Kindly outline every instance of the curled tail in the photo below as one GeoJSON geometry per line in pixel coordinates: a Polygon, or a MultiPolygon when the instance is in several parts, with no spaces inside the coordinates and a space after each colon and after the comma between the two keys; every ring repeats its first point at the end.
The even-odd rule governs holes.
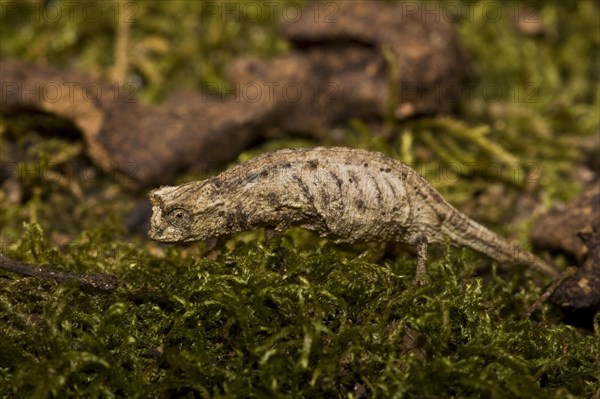
{"type": "Polygon", "coordinates": [[[512,243],[501,237],[454,209],[450,217],[444,221],[441,227],[443,235],[451,239],[451,241],[460,245],[468,247],[493,259],[501,263],[530,266],[537,269],[550,276],[555,277],[560,275],[557,269],[542,260],[528,251],[520,248],[518,244],[512,243]]]}

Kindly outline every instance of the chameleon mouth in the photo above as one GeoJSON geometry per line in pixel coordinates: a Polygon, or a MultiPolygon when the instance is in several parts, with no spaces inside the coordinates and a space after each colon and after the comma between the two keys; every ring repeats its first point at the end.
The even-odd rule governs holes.
{"type": "Polygon", "coordinates": [[[168,241],[167,234],[165,234],[168,226],[163,219],[163,207],[164,203],[160,192],[163,188],[151,191],[148,196],[152,207],[151,225],[148,234],[149,238],[154,240],[161,241],[168,241]]]}
{"type": "Polygon", "coordinates": [[[162,241],[164,238],[164,229],[160,229],[161,224],[162,214],[162,210],[160,206],[151,201],[153,205],[152,209],[151,224],[150,229],[148,233],[149,238],[156,240],[162,241]]]}

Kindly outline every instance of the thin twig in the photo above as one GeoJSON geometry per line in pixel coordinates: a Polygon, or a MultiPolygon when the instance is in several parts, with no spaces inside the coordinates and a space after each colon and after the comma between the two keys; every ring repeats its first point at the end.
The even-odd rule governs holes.
{"type": "Polygon", "coordinates": [[[127,20],[127,16],[122,15],[122,10],[127,3],[123,0],[115,0],[114,5],[118,11],[118,20],[115,45],[115,62],[113,66],[112,75],[113,80],[120,85],[124,85],[126,83],[128,67],[129,67],[129,52],[128,52],[131,23],[127,20]]]}
{"type": "Polygon", "coordinates": [[[0,268],[8,271],[27,276],[54,280],[60,283],[75,282],[84,288],[90,288],[99,290],[108,291],[116,289],[118,285],[118,280],[115,275],[107,274],[84,274],[63,272],[18,261],[11,259],[0,253],[0,268]]]}

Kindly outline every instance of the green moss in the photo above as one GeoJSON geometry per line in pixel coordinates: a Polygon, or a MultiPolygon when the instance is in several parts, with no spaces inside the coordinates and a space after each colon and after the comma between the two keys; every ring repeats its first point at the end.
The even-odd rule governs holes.
{"type": "MultiPolygon", "coordinates": [[[[75,260],[56,252],[45,241],[38,226],[31,227],[21,243],[30,261],[50,260],[53,265],[76,263],[91,265],[122,276],[120,288],[113,293],[92,295],[75,288],[21,278],[2,285],[0,306],[4,319],[0,336],[7,345],[1,346],[3,396],[99,396],[111,391],[119,396],[150,396],[188,395],[236,397],[293,395],[310,397],[351,393],[358,382],[379,397],[398,395],[438,397],[452,393],[458,396],[540,397],[590,396],[597,386],[598,335],[586,334],[548,320],[528,320],[519,315],[540,293],[517,278],[507,282],[497,277],[485,288],[481,279],[472,277],[473,268],[464,269],[462,257],[452,253],[430,266],[431,284],[419,289],[410,285],[413,261],[387,260],[377,264],[363,260],[361,254],[345,253],[322,239],[311,249],[298,250],[293,234],[274,244],[236,242],[234,248],[215,260],[183,255],[173,246],[160,259],[128,244],[112,245],[106,237],[93,248],[107,261],[101,261],[88,249],[79,250],[75,260]],[[406,346],[406,332],[418,333],[425,355],[420,356],[406,346]]],[[[553,318],[546,307],[539,316],[553,318]]]]}
{"type": "MultiPolygon", "coordinates": [[[[562,324],[557,311],[547,304],[529,320],[521,315],[538,298],[541,289],[530,274],[521,270],[476,277],[479,266],[488,261],[467,251],[443,248],[429,257],[429,285],[418,288],[411,285],[416,260],[408,251],[387,255],[379,243],[350,247],[339,246],[296,228],[279,240],[267,243],[259,230],[232,236],[215,260],[204,257],[202,244],[165,246],[130,234],[122,226],[137,197],[94,168],[84,156],[78,143],[66,138],[48,138],[43,132],[73,130],[58,121],[20,116],[0,119],[0,159],[3,168],[19,168],[0,192],[0,246],[7,256],[68,271],[118,274],[121,287],[107,295],[83,291],[76,287],[0,273],[0,397],[351,397],[365,388],[372,397],[530,397],[534,398],[597,397],[600,391],[600,326],[593,333],[562,324]]],[[[509,16],[514,2],[463,4],[475,10],[459,22],[460,37],[473,58],[472,98],[463,98],[460,109],[451,117],[387,122],[392,138],[374,134],[364,121],[354,120],[344,130],[342,144],[382,151],[409,162],[421,171],[439,171],[428,178],[453,204],[469,206],[475,193],[495,184],[504,187],[504,204],[492,204],[480,211],[479,218],[504,225],[523,189],[545,204],[574,196],[580,187],[572,176],[581,156],[577,143],[598,131],[598,7],[591,1],[566,2],[546,1],[533,3],[543,18],[544,34],[530,37],[516,32],[509,21],[492,23],[481,16],[486,5],[495,4],[509,16]],[[503,88],[495,102],[483,94],[491,84],[503,88]],[[510,175],[493,174],[485,166],[492,163],[506,167],[510,175]]],[[[136,2],[131,37],[133,79],[141,83],[142,97],[151,101],[178,87],[195,88],[223,82],[222,69],[231,58],[243,52],[267,56],[284,51],[288,45],[274,34],[276,28],[270,19],[229,18],[206,12],[213,3],[182,1],[174,2],[136,2]]],[[[95,23],[75,18],[52,23],[47,19],[35,19],[35,12],[51,2],[9,2],[0,0],[1,57],[14,56],[108,75],[114,59],[114,23],[109,0],[95,3],[105,11],[95,23]],[[26,17],[20,23],[13,9],[26,17]]],[[[317,144],[317,140],[275,139],[240,155],[239,160],[283,146],[317,144]]],[[[190,174],[177,178],[182,181],[200,176],[190,174]]]]}

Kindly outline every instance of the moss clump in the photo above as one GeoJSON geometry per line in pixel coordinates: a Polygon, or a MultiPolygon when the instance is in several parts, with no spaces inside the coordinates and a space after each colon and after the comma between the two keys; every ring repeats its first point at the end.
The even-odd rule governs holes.
{"type": "MultiPolygon", "coordinates": [[[[110,294],[91,295],[78,289],[30,279],[7,280],[1,289],[3,322],[1,330],[2,396],[48,397],[103,396],[204,397],[293,396],[313,397],[350,395],[362,388],[375,397],[438,397],[450,394],[457,396],[540,397],[591,396],[597,388],[598,334],[583,334],[571,327],[556,324],[546,307],[536,320],[523,319],[521,312],[534,301],[540,290],[515,278],[508,282],[494,276],[486,288],[456,252],[430,266],[431,284],[417,289],[410,284],[414,262],[403,260],[368,261],[371,252],[349,253],[314,237],[313,249],[299,249],[296,240],[312,239],[303,232],[294,232],[275,243],[233,241],[233,248],[215,261],[193,255],[185,256],[176,248],[168,248],[160,259],[149,256],[145,251],[123,244],[98,243],[94,249],[106,258],[101,270],[121,274],[121,287],[110,294]]],[[[53,252],[34,225],[23,238],[22,246],[35,249],[32,259],[51,258],[53,264],[99,264],[89,249],[79,251],[76,260],[53,252]]]]}
{"type": "MultiPolygon", "coordinates": [[[[71,272],[119,274],[121,286],[109,294],[89,293],[72,286],[0,273],[0,397],[363,397],[529,397],[533,398],[596,397],[600,396],[600,320],[594,319],[595,331],[579,330],[561,323],[559,313],[547,304],[529,320],[521,315],[541,294],[535,276],[521,270],[475,277],[483,259],[465,251],[442,248],[429,264],[430,284],[417,288],[410,285],[415,265],[412,254],[386,256],[378,244],[345,248],[300,230],[292,230],[279,241],[266,243],[260,231],[240,234],[229,240],[216,260],[205,258],[201,244],[164,246],[133,235],[123,228],[127,215],[141,197],[123,190],[112,178],[97,171],[82,154],[81,146],[61,134],[72,129],[52,120],[15,116],[0,118],[0,249],[6,256],[71,272]]],[[[516,31],[509,18],[490,22],[483,10],[500,9],[504,18],[512,15],[516,2],[457,2],[467,13],[458,22],[461,39],[473,57],[471,91],[453,116],[388,122],[386,139],[363,121],[353,120],[343,132],[340,144],[382,151],[413,164],[452,202],[473,212],[479,220],[526,231],[523,219],[511,226],[511,218],[523,193],[544,205],[575,195],[581,183],[573,177],[581,167],[581,143],[598,131],[598,6],[593,1],[528,3],[543,20],[543,34],[528,37],[516,31]],[[486,165],[503,166],[509,175],[492,174],[486,165]],[[499,87],[501,95],[491,101],[486,88],[499,87]]],[[[256,19],[244,12],[225,17],[206,8],[224,9],[223,2],[138,2],[131,31],[131,79],[138,83],[144,100],[156,100],[176,87],[194,88],[223,83],[222,68],[232,57],[245,52],[267,56],[287,49],[267,13],[256,19]]],[[[73,17],[52,21],[35,15],[56,2],[0,0],[0,55],[78,67],[108,76],[115,58],[114,1],[97,1],[103,16],[93,22],[80,18],[87,2],[71,3],[73,17]]],[[[272,140],[239,158],[288,145],[317,144],[317,140],[272,140]]],[[[179,176],[180,182],[198,176],[179,176]]]]}

